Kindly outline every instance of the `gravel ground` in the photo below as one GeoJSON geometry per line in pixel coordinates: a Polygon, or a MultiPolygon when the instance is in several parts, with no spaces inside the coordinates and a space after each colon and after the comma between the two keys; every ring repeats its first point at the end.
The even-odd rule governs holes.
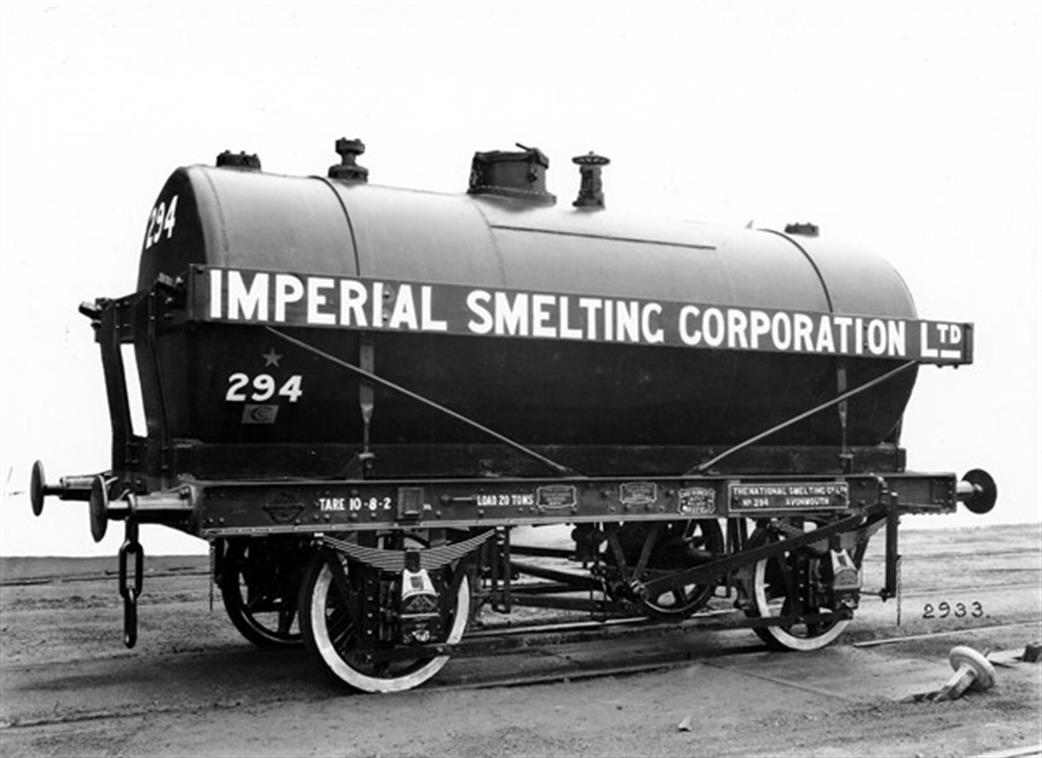
{"type": "MultiPolygon", "coordinates": [[[[839,644],[814,654],[768,654],[747,630],[532,650],[495,660],[456,660],[424,689],[392,696],[352,695],[320,678],[302,652],[262,653],[240,639],[219,606],[209,613],[205,558],[150,558],[148,569],[176,570],[172,576],[146,577],[138,646],[129,652],[121,647],[121,610],[114,579],[97,573],[114,568],[115,560],[3,559],[0,595],[0,754],[7,756],[242,756],[625,756],[760,755],[963,756],[1042,743],[1042,665],[1022,663],[1000,668],[997,687],[944,705],[901,701],[908,695],[939,687],[948,677],[947,652],[956,643],[1001,654],[1042,638],[1042,527],[904,532],[902,626],[896,627],[897,604],[866,597],[858,617],[839,644]],[[513,687],[466,687],[491,671],[564,670],[589,664],[625,664],[651,651],[677,662],[658,672],[513,687]],[[980,617],[939,616],[941,603],[981,604],[980,617]],[[860,644],[907,635],[929,636],[869,647],[860,644]]],[[[880,542],[866,560],[866,588],[881,584],[880,542]]]]}

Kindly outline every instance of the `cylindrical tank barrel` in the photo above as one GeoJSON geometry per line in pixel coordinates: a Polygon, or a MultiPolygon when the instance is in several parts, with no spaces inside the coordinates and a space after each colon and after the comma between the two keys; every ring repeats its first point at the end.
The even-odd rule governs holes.
{"type": "MultiPolygon", "coordinates": [[[[436,194],[326,179],[277,176],[247,169],[195,167],[176,170],[163,189],[150,222],[141,259],[139,289],[149,288],[159,275],[184,278],[192,265],[462,285],[488,289],[565,293],[811,312],[916,318],[911,296],[899,275],[883,260],[862,250],[830,247],[823,239],[681,222],[628,221],[608,211],[593,213],[494,197],[436,194]]],[[[895,367],[894,360],[566,341],[375,332],[369,338],[374,372],[528,445],[727,445],[746,439],[838,394],[895,367]]],[[[357,378],[253,325],[208,324],[164,336],[158,348],[166,420],[172,437],[210,443],[357,443],[363,437],[357,378]],[[250,423],[241,406],[229,405],[231,376],[250,382],[263,372],[279,387],[295,375],[304,377],[299,402],[283,402],[273,423],[250,423]]],[[[776,433],[770,445],[876,445],[894,434],[914,383],[914,369],[848,401],[845,441],[836,411],[822,413],[776,433]]],[[[394,393],[376,387],[370,439],[375,444],[482,442],[481,433],[394,393]]],[[[320,349],[357,363],[362,349],[359,330],[290,330],[320,349]]]]}

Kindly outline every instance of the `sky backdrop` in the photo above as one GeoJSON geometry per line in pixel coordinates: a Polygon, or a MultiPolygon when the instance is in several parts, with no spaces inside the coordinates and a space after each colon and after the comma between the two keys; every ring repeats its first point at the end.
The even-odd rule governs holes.
{"type": "MultiPolygon", "coordinates": [[[[20,3],[0,2],[0,471],[4,477],[0,555],[115,554],[123,532],[116,524],[100,546],[90,541],[86,504],[48,500],[43,519],[33,519],[25,492],[33,459],[44,459],[49,477],[103,471],[109,464],[109,425],[99,356],[88,321],[75,311],[80,301],[132,292],[147,215],[165,179],[176,166],[210,162],[225,148],[259,153],[266,172],[325,175],[337,136],[361,137],[372,183],[449,192],[465,190],[472,152],[534,144],[552,159],[547,188],[569,203],[579,182],[569,157],[594,150],[612,159],[603,176],[610,210],[778,228],[791,221],[813,221],[826,237],[855,241],[881,253],[904,275],[923,318],[976,322],[976,364],[959,370],[924,367],[905,418],[903,439],[911,469],[955,471],[986,467],[999,482],[1000,502],[991,515],[911,520],[913,527],[1039,521],[1042,460],[1040,383],[1042,155],[1042,3],[1020,3],[372,3],[20,3]]],[[[142,541],[149,554],[204,551],[206,543],[157,527],[144,527],[142,541]]]]}

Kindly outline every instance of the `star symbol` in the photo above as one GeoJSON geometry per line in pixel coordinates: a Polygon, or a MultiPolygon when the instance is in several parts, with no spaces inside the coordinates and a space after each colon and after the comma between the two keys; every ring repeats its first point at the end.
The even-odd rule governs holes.
{"type": "Polygon", "coordinates": [[[265,361],[265,367],[279,367],[279,362],[283,356],[279,354],[272,348],[267,354],[262,354],[262,357],[265,361]]]}

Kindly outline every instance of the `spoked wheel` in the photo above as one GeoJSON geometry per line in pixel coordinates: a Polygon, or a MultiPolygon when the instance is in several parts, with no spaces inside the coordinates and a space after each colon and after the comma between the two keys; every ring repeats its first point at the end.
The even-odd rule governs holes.
{"type": "MultiPolygon", "coordinates": [[[[826,605],[831,574],[828,554],[821,558],[808,548],[786,552],[758,561],[753,570],[752,585],[749,592],[753,607],[747,614],[754,617],[804,616],[831,613],[833,609],[826,605]]],[[[816,650],[826,646],[838,638],[850,623],[849,618],[823,623],[802,623],[789,626],[774,626],[753,628],[757,635],[773,648],[806,651],[816,650]]],[[[750,537],[750,547],[758,547],[780,538],[774,533],[759,529],[750,537]]],[[[802,526],[805,531],[816,527],[813,523],[807,522],[802,526]]]]}
{"type": "MultiPolygon", "coordinates": [[[[410,689],[420,685],[438,673],[450,659],[447,655],[376,662],[367,653],[362,638],[368,628],[363,623],[363,594],[372,591],[376,570],[347,560],[337,554],[327,552],[316,555],[309,568],[301,592],[301,624],[306,646],[329,674],[355,688],[367,692],[396,692],[410,689]],[[339,588],[345,585],[349,588],[347,598],[339,588]]],[[[470,584],[465,571],[461,566],[447,584],[451,608],[444,623],[448,631],[441,642],[454,643],[461,639],[467,625],[470,605],[470,584]]],[[[377,648],[386,653],[395,648],[394,642],[378,643],[377,648]]]]}
{"type": "Polygon", "coordinates": [[[290,560],[280,551],[242,541],[228,543],[219,582],[224,606],[233,624],[246,639],[260,647],[267,648],[296,647],[303,642],[297,619],[297,608],[301,572],[297,561],[290,560]]]}
{"type": "MultiPolygon", "coordinates": [[[[693,584],[670,590],[655,597],[644,598],[642,604],[646,614],[651,617],[665,619],[681,619],[686,618],[704,606],[712,596],[715,590],[715,583],[701,585],[693,584]]],[[[684,550],[682,557],[678,556],[672,562],[680,564],[683,569],[691,568],[712,559],[708,556],[720,556],[724,549],[723,535],[719,525],[715,520],[690,521],[685,528],[681,540],[684,550]]]]}

